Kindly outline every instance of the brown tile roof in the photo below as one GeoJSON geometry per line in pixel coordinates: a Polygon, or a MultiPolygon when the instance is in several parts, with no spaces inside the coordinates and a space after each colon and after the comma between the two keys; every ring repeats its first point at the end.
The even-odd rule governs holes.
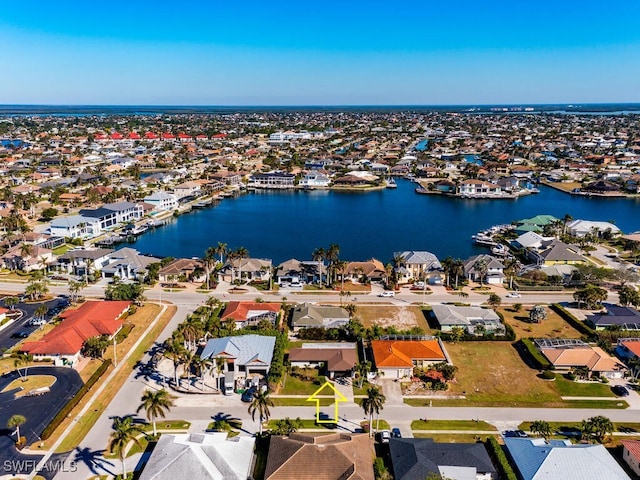
{"type": "Polygon", "coordinates": [[[378,367],[413,367],[413,360],[418,359],[438,361],[446,361],[446,357],[437,340],[414,341],[408,340],[372,340],[371,345],[376,366],[378,367]]]}
{"type": "Polygon", "coordinates": [[[346,434],[342,433],[328,434],[306,434],[296,433],[289,436],[272,436],[270,444],[265,475],[265,480],[373,480],[374,476],[372,464],[374,456],[372,440],[365,434],[346,434]]]}
{"type": "Polygon", "coordinates": [[[621,362],[605,353],[600,347],[591,347],[587,346],[582,348],[544,348],[540,350],[552,364],[557,367],[566,367],[583,366],[589,368],[589,370],[598,372],[607,371],[622,370],[626,368],[621,362]]]}
{"type": "Polygon", "coordinates": [[[294,362],[302,362],[306,361],[313,362],[326,362],[328,371],[346,371],[354,368],[358,361],[356,349],[354,348],[345,349],[341,348],[291,348],[289,352],[289,361],[294,362]]]}

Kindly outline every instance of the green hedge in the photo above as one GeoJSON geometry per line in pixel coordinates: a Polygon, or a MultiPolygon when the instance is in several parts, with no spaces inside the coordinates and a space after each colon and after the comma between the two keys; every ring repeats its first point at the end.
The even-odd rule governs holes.
{"type": "Polygon", "coordinates": [[[543,370],[550,370],[554,367],[539,350],[531,339],[521,339],[518,343],[528,354],[530,358],[537,368],[543,370]]]}
{"type": "Polygon", "coordinates": [[[40,436],[44,440],[48,439],[55,430],[71,412],[73,409],[82,399],[91,388],[95,384],[111,365],[111,360],[106,360],[98,368],[87,381],[78,391],[62,408],[45,428],[40,436]]]}
{"type": "Polygon", "coordinates": [[[590,340],[597,339],[597,332],[582,321],[579,320],[562,306],[559,304],[555,303],[550,305],[550,308],[554,311],[563,319],[582,334],[587,336],[590,340]]]}
{"type": "Polygon", "coordinates": [[[516,475],[501,446],[494,437],[489,437],[485,443],[487,449],[494,462],[498,467],[501,479],[506,480],[518,480],[516,475]]]}

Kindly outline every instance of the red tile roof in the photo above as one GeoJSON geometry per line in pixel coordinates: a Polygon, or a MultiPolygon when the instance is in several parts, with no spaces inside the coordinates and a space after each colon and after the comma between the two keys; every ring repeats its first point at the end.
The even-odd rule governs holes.
{"type": "Polygon", "coordinates": [[[146,134],[145,132],[145,138],[148,139],[157,139],[158,137],[155,133],[151,132],[147,132],[146,134]]]}
{"type": "Polygon", "coordinates": [[[620,343],[636,356],[640,358],[640,341],[624,341],[620,343]]]}
{"type": "Polygon", "coordinates": [[[135,132],[130,132],[127,137],[128,139],[137,140],[141,138],[139,134],[135,132]]]}
{"type": "Polygon", "coordinates": [[[176,137],[171,133],[163,133],[162,136],[163,139],[172,139],[176,137]]]}
{"type": "Polygon", "coordinates": [[[419,359],[437,361],[446,361],[446,357],[437,340],[414,341],[396,340],[372,340],[371,345],[376,366],[379,367],[413,367],[413,359],[419,359]]]}
{"type": "Polygon", "coordinates": [[[276,313],[280,311],[281,307],[279,303],[266,303],[250,302],[231,301],[228,304],[220,320],[225,320],[232,319],[236,321],[247,321],[250,311],[268,311],[276,313]]]}
{"type": "Polygon", "coordinates": [[[218,139],[222,139],[227,137],[227,134],[225,133],[217,133],[219,134],[214,134],[212,138],[218,139]]]}
{"type": "Polygon", "coordinates": [[[636,460],[640,460],[640,441],[634,440],[622,440],[621,442],[622,444],[630,453],[636,460]]]}
{"type": "Polygon", "coordinates": [[[119,317],[130,307],[131,301],[90,301],[82,304],[80,308],[66,311],[59,316],[64,320],[40,340],[33,342],[25,342],[22,347],[23,351],[36,355],[74,355],[80,351],[85,341],[89,338],[102,335],[112,336],[120,329],[123,322],[119,317]]]}
{"type": "Polygon", "coordinates": [[[114,132],[114,133],[110,135],[111,139],[118,140],[123,139],[123,135],[122,134],[118,132],[114,132]]]}

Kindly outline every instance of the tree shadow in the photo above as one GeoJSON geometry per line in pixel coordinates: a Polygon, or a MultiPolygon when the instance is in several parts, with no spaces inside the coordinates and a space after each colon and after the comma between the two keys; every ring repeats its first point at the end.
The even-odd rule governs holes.
{"type": "Polygon", "coordinates": [[[76,447],[74,457],[74,462],[79,463],[84,463],[94,475],[101,475],[105,473],[114,476],[117,474],[108,468],[116,467],[114,463],[104,458],[105,450],[92,450],[89,448],[84,448],[76,447]]]}
{"type": "Polygon", "coordinates": [[[231,428],[244,432],[252,436],[252,432],[246,431],[248,430],[242,428],[242,420],[229,414],[221,412],[219,412],[211,417],[214,422],[227,422],[231,428]]]}

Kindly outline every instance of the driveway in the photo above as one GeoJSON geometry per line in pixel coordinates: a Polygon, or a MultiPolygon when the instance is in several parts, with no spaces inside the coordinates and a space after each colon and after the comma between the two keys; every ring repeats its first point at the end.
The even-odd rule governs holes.
{"type": "MultiPolygon", "coordinates": [[[[36,375],[50,375],[55,376],[57,380],[50,388],[50,392],[42,396],[22,397],[15,399],[12,392],[0,393],[0,450],[0,462],[1,474],[27,473],[33,470],[37,462],[41,459],[43,455],[23,454],[17,451],[14,445],[15,436],[11,436],[11,431],[5,428],[8,420],[12,415],[19,414],[24,416],[27,421],[20,429],[20,433],[27,438],[27,443],[31,444],[38,441],[43,430],[58,412],[80,388],[83,384],[78,372],[70,368],[56,367],[29,367],[28,374],[36,375]]],[[[63,465],[60,461],[67,455],[52,457],[41,473],[47,478],[52,478],[58,470],[72,467],[63,465]]],[[[19,377],[16,371],[12,371],[0,378],[0,392],[14,380],[19,377]]]]}

